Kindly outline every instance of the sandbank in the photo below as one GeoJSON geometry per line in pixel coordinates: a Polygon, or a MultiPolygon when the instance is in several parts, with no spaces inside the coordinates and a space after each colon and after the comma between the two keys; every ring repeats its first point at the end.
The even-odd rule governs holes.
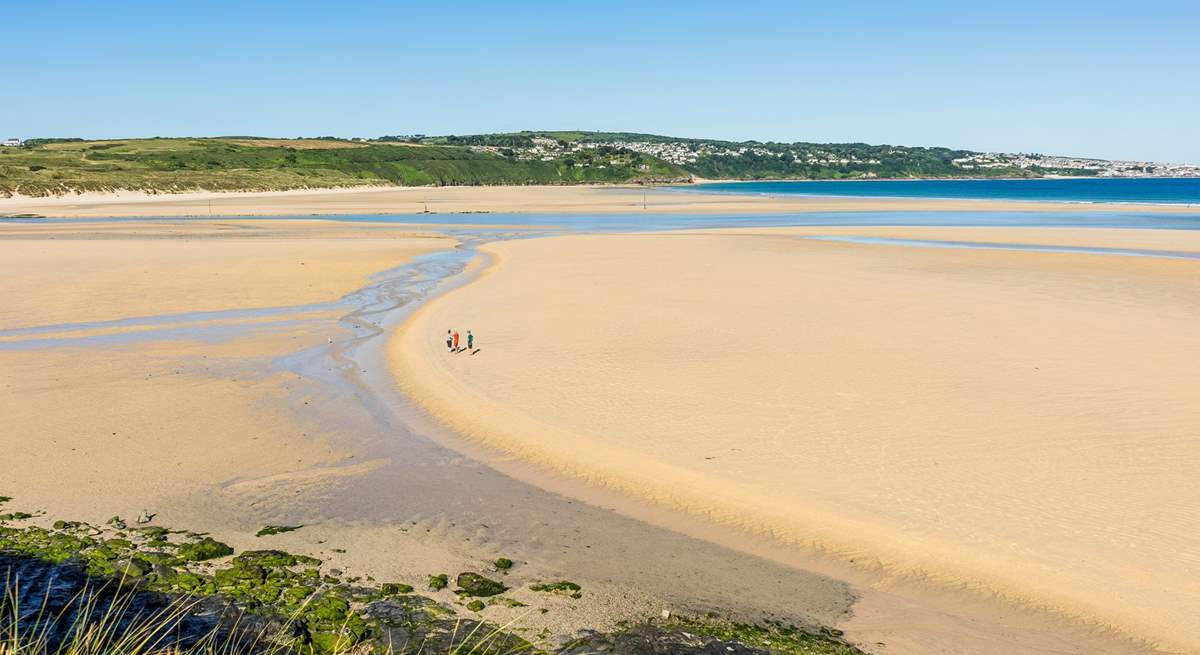
{"type": "MultiPolygon", "coordinates": [[[[208,221],[203,219],[15,224],[0,226],[0,334],[1,494],[14,498],[6,508],[38,512],[38,521],[79,520],[100,524],[115,514],[130,522],[144,512],[155,515],[154,525],[208,532],[240,549],[282,548],[319,557],[347,574],[422,586],[430,574],[489,570],[493,559],[504,556],[518,562],[505,580],[524,607],[488,607],[481,616],[502,626],[513,621],[529,635],[569,636],[582,629],[604,629],[671,610],[738,612],[743,619],[830,625],[848,612],[852,599],[844,582],[766,562],[525,485],[427,439],[362,380],[377,368],[395,395],[380,358],[355,351],[374,340],[389,309],[414,298],[412,280],[433,277],[458,241],[433,231],[393,225],[299,220],[208,221]],[[571,578],[585,586],[583,601],[532,591],[533,582],[571,578]],[[295,532],[259,538],[255,531],[267,524],[305,526],[295,532]],[[411,279],[404,265],[431,262],[411,279]],[[780,588],[788,589],[788,603],[779,603],[780,588]]],[[[464,602],[449,589],[429,594],[454,607],[464,602]]]]}
{"type": "Polygon", "coordinates": [[[434,233],[400,229],[356,229],[352,226],[283,221],[268,223],[259,221],[190,224],[136,223],[100,225],[11,225],[0,228],[0,319],[2,328],[96,321],[158,314],[285,306],[332,301],[364,285],[372,274],[401,264],[415,256],[452,246],[454,241],[434,233]]]}
{"type": "MultiPolygon", "coordinates": [[[[804,236],[842,234],[954,240],[1200,251],[1200,233],[1173,231],[847,228],[809,228],[555,237],[487,245],[494,264],[474,282],[429,303],[394,338],[389,355],[398,383],[426,409],[462,434],[560,475],[728,526],[728,540],[760,534],[797,549],[830,555],[868,571],[879,590],[906,580],[987,595],[1089,622],[1181,652],[1200,649],[1200,577],[1196,554],[1200,413],[1194,399],[1200,386],[1200,262],[1145,257],[990,250],[951,250],[808,240],[804,236]],[[448,354],[441,339],[448,327],[478,334],[478,354],[448,354]]],[[[845,626],[862,640],[903,633],[894,616],[845,626]]]]}

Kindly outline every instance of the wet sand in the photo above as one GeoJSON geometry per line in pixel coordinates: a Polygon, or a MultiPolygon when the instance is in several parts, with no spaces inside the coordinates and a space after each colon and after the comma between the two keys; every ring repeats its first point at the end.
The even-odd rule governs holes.
{"type": "Polygon", "coordinates": [[[0,293],[0,327],[9,328],[60,323],[83,323],[146,315],[287,306],[335,301],[344,294],[367,284],[371,275],[402,263],[418,255],[454,246],[453,240],[434,232],[384,226],[360,226],[310,221],[275,222],[227,221],[195,224],[143,223],[71,225],[57,224],[17,224],[2,226],[0,273],[5,281],[0,293]]]}
{"type": "MultiPolygon", "coordinates": [[[[10,509],[44,510],[47,522],[62,518],[102,523],[115,514],[131,519],[146,511],[156,514],[155,524],[210,532],[238,548],[281,547],[318,556],[349,574],[422,586],[430,574],[482,570],[501,555],[518,562],[505,581],[527,608],[489,607],[482,616],[502,624],[515,620],[531,637],[549,629],[552,638],[658,615],[662,610],[719,611],[752,621],[770,617],[806,625],[833,624],[848,614],[853,596],[844,582],[733,551],[526,484],[430,439],[436,428],[398,396],[382,360],[383,332],[403,319],[397,310],[431,290],[442,276],[460,270],[472,254],[449,249],[459,240],[403,227],[300,221],[143,222],[7,225],[0,234],[0,273],[15,283],[0,290],[0,405],[1,493],[13,497],[10,509]],[[582,602],[527,590],[534,581],[573,579],[585,587],[582,602]],[[297,532],[256,539],[254,532],[268,524],[304,524],[297,532]]],[[[463,602],[448,590],[431,595],[456,606],[463,602]]]]}
{"type": "Polygon", "coordinates": [[[31,213],[51,217],[164,216],[257,216],[355,214],[415,214],[427,211],[446,214],[467,212],[595,214],[627,213],[664,214],[762,214],[808,212],[914,211],[952,211],[1149,212],[1166,214],[1195,213],[1196,209],[1183,206],[971,200],[734,195],[690,189],[686,191],[637,186],[578,186],[418,187],[378,187],[280,192],[150,194],[131,192],[105,194],[94,193],[48,198],[0,198],[0,216],[31,213]]]}
{"type": "Polygon", "coordinates": [[[0,231],[0,373],[0,414],[5,416],[0,443],[7,462],[0,477],[7,494],[57,513],[102,520],[115,513],[133,514],[183,498],[203,496],[230,479],[253,478],[334,465],[352,454],[328,431],[311,430],[289,416],[289,409],[267,402],[291,394],[297,377],[269,367],[272,358],[325,342],[338,333],[339,298],[369,283],[372,275],[427,253],[452,247],[455,242],[440,235],[392,229],[363,231],[340,225],[315,225],[297,221],[284,224],[132,223],[116,225],[8,225],[0,231]]]}
{"type": "Polygon", "coordinates": [[[806,236],[839,234],[1200,252],[1200,234],[1174,231],[905,228],[805,228],[565,237],[488,245],[494,264],[475,282],[429,303],[398,335],[390,352],[398,383],[430,413],[469,437],[556,476],[727,528],[716,540],[784,560],[788,555],[762,546],[763,537],[810,555],[813,570],[843,571],[863,592],[845,628],[864,643],[887,642],[886,652],[1134,652],[1129,642],[1064,638],[1075,619],[1183,653],[1200,647],[1195,467],[1200,464],[1196,361],[1200,361],[1200,262],[1146,257],[991,250],[949,250],[808,240],[806,236]],[[477,331],[480,353],[448,355],[440,338],[448,326],[477,331]],[[1043,610],[1032,614],[988,620],[987,604],[1043,610]]]}

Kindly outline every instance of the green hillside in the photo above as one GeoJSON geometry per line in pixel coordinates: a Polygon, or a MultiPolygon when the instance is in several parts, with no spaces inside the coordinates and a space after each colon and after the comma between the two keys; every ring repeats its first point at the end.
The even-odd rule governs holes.
{"type": "MultiPolygon", "coordinates": [[[[1045,175],[1096,175],[1106,162],[1037,155],[989,154],[948,148],[838,143],[732,141],[671,137],[627,132],[529,131],[509,133],[432,136],[387,136],[369,140],[325,137],[306,139],[273,139],[256,137],[166,138],[90,141],[74,139],[33,139],[21,147],[0,147],[0,195],[42,196],[85,191],[141,190],[152,192],[275,190],[380,185],[495,185],[686,182],[696,178],[719,180],[1034,177],[1045,175]]],[[[1109,162],[1118,173],[1150,171],[1136,162],[1109,162]]]]}
{"type": "Polygon", "coordinates": [[[634,153],[612,153],[603,157],[575,158],[528,159],[461,146],[309,139],[264,139],[248,137],[221,138],[128,139],[115,141],[31,140],[24,147],[0,147],[0,195],[46,196],[70,192],[129,190],[161,192],[252,190],[257,191],[378,185],[513,185],[677,181],[689,178],[685,171],[651,156],[634,153]]]}
{"type": "Polygon", "coordinates": [[[948,177],[1030,177],[1053,171],[1033,171],[1013,166],[968,169],[955,165],[954,160],[980,154],[972,151],[935,147],[919,147],[849,143],[834,143],[734,141],[672,137],[630,132],[538,131],[515,133],[420,138],[419,143],[532,148],[536,139],[549,139],[560,143],[563,149],[600,144],[641,151],[679,166],[698,178],[738,180],[781,179],[927,178],[948,177]]]}

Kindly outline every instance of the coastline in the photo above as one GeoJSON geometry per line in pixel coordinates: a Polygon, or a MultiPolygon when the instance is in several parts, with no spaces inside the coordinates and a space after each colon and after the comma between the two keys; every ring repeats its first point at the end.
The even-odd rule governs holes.
{"type": "MultiPolygon", "coordinates": [[[[572,422],[572,411],[586,409],[586,399],[594,396],[575,386],[579,378],[561,379],[568,369],[558,365],[539,374],[528,371],[518,380],[506,376],[527,368],[520,363],[541,357],[534,351],[523,350],[523,338],[506,325],[494,325],[498,317],[489,315],[486,308],[493,302],[506,302],[519,308],[528,330],[542,323],[558,324],[558,319],[545,312],[556,302],[567,302],[585,326],[601,319],[586,310],[586,294],[558,289],[551,283],[540,285],[532,297],[546,297],[530,309],[507,295],[509,287],[496,280],[507,275],[504,267],[523,263],[525,269],[554,261],[544,248],[569,252],[575,266],[585,266],[585,254],[594,255],[602,239],[626,244],[620,250],[627,255],[638,238],[664,244],[674,237],[646,234],[635,237],[566,237],[543,240],[556,242],[539,250],[529,242],[489,245],[494,264],[468,287],[447,294],[424,306],[393,340],[390,359],[399,385],[420,405],[461,434],[562,477],[575,480],[577,484],[613,490],[659,505],[733,527],[724,543],[737,542],[737,534],[770,535],[772,539],[844,561],[864,558],[880,568],[859,580],[882,574],[886,586],[900,584],[897,579],[924,580],[940,587],[973,588],[985,595],[997,594],[1026,606],[1050,609],[1088,622],[1095,621],[1185,650],[1195,645],[1191,626],[1181,635],[1167,636],[1172,627],[1183,627],[1179,614],[1167,625],[1146,614],[1134,619],[1118,606],[1094,606],[1094,593],[1062,586],[1063,595],[1053,591],[1056,585],[1043,575],[1026,571],[1028,582],[1015,585],[1011,576],[1004,580],[980,574],[989,569],[1011,568],[1015,560],[1003,565],[999,559],[984,564],[982,559],[965,569],[934,565],[936,561],[952,562],[969,552],[958,545],[936,557],[937,542],[925,540],[904,546],[898,533],[870,529],[863,525],[854,527],[854,514],[845,514],[845,506],[825,505],[824,511],[814,497],[795,497],[796,506],[804,506],[806,518],[797,525],[795,515],[770,514],[781,490],[777,489],[769,496],[740,496],[752,489],[725,480],[717,494],[712,480],[688,467],[662,463],[662,454],[648,456],[644,448],[607,443],[603,436],[628,432],[643,434],[630,422],[589,431],[572,422]],[[494,370],[477,372],[454,359],[451,365],[437,362],[445,357],[435,346],[423,343],[429,330],[458,315],[480,325],[507,349],[516,349],[520,359],[503,358],[504,383],[494,370]],[[562,399],[566,405],[553,410],[535,402],[514,402],[514,398],[543,398],[550,392],[537,384],[544,379],[546,384],[571,390],[571,398],[562,399]],[[520,386],[496,396],[497,389],[515,384],[520,386]],[[916,552],[927,558],[923,563],[911,558],[916,552]],[[529,260],[529,252],[542,253],[529,260]]],[[[596,373],[630,365],[590,331],[587,349],[600,351],[595,362],[572,342],[556,343],[555,358],[578,362],[578,366],[596,373]]],[[[1086,236],[1085,243],[1102,244],[1121,240],[1119,234],[1078,232],[1057,230],[1052,241],[1067,242],[1086,236]]],[[[610,399],[636,417],[654,411],[640,406],[634,398],[610,399]]],[[[676,319],[689,326],[688,332],[714,318],[700,319],[676,308],[676,319]]],[[[1161,244],[1174,240],[1169,232],[1156,235],[1149,231],[1136,235],[1161,244]]],[[[1148,271],[1164,268],[1182,272],[1184,267],[1154,261],[1138,267],[1148,271]]],[[[610,417],[591,408],[586,423],[608,425],[610,417]]],[[[937,253],[929,261],[965,261],[970,255],[937,253]]],[[[688,424],[682,416],[651,420],[651,425],[688,424]]],[[[671,366],[639,348],[636,360],[671,366]]],[[[1034,254],[1000,255],[995,261],[1029,261],[1034,254]]],[[[622,316],[638,315],[607,306],[613,299],[603,295],[604,310],[622,316]]],[[[1061,255],[1046,260],[1066,266],[1081,256],[1061,255]]],[[[980,240],[1011,240],[1002,230],[993,230],[980,240]]],[[[772,242],[794,230],[763,230],[772,242]]],[[[658,385],[677,386],[680,380],[654,375],[658,385]]],[[[541,279],[555,280],[557,268],[540,270],[541,279]]],[[[743,237],[753,230],[722,230],[722,234],[743,237]]],[[[1108,266],[1113,258],[1088,259],[1096,266],[1108,266]]],[[[693,283],[671,278],[676,287],[687,287],[693,283]]],[[[638,279],[652,279],[658,274],[641,271],[638,279]]],[[[655,440],[647,433],[641,437],[647,445],[655,440]]],[[[904,228],[890,228],[888,234],[904,233],[904,228]]],[[[528,291],[530,280],[522,278],[521,287],[528,291]]],[[[541,342],[547,337],[539,332],[534,342],[541,342]]],[[[611,381],[597,383],[614,390],[611,381]]],[[[670,295],[658,300],[671,305],[670,295]]],[[[630,329],[645,334],[648,327],[630,329]]],[[[652,293],[649,288],[630,293],[652,293]]],[[[661,256],[663,245],[654,245],[661,256]]],[[[692,232],[689,238],[705,238],[692,232]]],[[[971,238],[979,240],[978,228],[971,238]]],[[[1038,230],[1025,230],[1026,237],[1038,230]]]]}
{"type": "Polygon", "coordinates": [[[613,185],[450,187],[359,187],[273,192],[229,192],[170,194],[123,193],[111,194],[90,193],[50,198],[0,198],[0,216],[27,215],[56,218],[150,217],[204,217],[334,215],[499,213],[526,214],[686,214],[727,215],[889,211],[992,211],[1197,213],[1196,206],[1161,204],[1074,203],[1047,201],[941,199],[827,196],[765,196],[702,190],[703,182],[694,189],[613,185]]]}

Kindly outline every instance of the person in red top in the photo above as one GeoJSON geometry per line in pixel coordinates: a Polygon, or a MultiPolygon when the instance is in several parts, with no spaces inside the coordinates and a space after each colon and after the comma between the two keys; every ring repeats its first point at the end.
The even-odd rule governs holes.
{"type": "Polygon", "coordinates": [[[459,347],[460,336],[456,329],[452,335],[453,346],[453,350],[457,352],[459,347]]]}

